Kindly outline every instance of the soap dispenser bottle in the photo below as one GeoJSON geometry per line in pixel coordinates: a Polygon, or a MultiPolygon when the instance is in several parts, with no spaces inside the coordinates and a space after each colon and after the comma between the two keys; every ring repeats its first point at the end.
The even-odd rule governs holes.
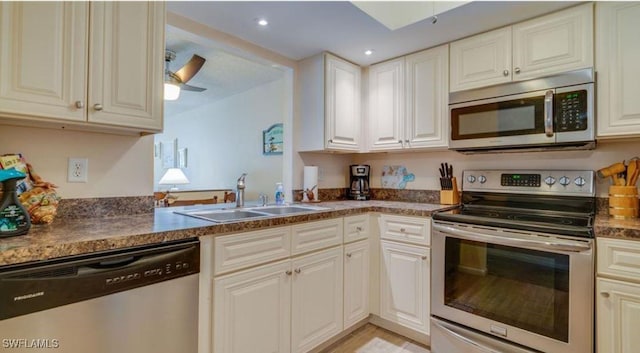
{"type": "Polygon", "coordinates": [[[31,225],[30,217],[27,211],[17,198],[16,187],[17,181],[26,177],[27,175],[12,168],[5,170],[0,170],[0,182],[2,182],[2,196],[0,200],[0,238],[5,237],[22,235],[27,233],[31,225]]]}
{"type": "Polygon", "coordinates": [[[284,188],[282,183],[281,182],[277,182],[279,183],[276,183],[275,197],[275,201],[276,205],[284,205],[285,201],[284,200],[285,197],[284,192],[284,188]]]}

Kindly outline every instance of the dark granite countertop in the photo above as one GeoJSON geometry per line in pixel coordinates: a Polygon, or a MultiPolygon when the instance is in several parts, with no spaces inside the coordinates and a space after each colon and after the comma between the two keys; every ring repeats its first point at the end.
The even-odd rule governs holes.
{"type": "MultiPolygon", "coordinates": [[[[0,239],[0,266],[37,261],[107,250],[118,249],[134,246],[153,244],[208,235],[219,235],[250,230],[338,217],[369,212],[380,212],[411,216],[430,216],[433,212],[451,207],[446,205],[389,201],[336,201],[317,204],[332,209],[308,213],[221,224],[172,213],[175,211],[198,208],[204,206],[194,206],[183,208],[160,208],[151,213],[126,216],[117,216],[81,219],[58,219],[50,225],[33,225],[28,235],[0,239]]],[[[595,232],[598,237],[606,237],[640,241],[640,220],[615,220],[603,214],[596,217],[595,232]]]]}
{"type": "Polygon", "coordinates": [[[217,235],[324,219],[368,212],[382,212],[413,216],[430,216],[434,211],[450,207],[445,205],[386,201],[338,201],[316,204],[320,206],[332,209],[310,213],[275,217],[263,219],[220,224],[172,213],[175,211],[198,208],[203,206],[164,208],[156,209],[153,213],[125,216],[78,219],[56,219],[51,225],[33,225],[27,235],[0,239],[0,266],[27,262],[38,261],[61,257],[122,248],[159,243],[208,235],[217,235]]]}

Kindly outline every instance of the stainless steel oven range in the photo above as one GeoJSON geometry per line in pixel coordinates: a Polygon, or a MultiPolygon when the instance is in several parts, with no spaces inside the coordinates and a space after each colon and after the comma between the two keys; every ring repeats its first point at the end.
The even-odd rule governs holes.
{"type": "Polygon", "coordinates": [[[431,339],[432,353],[513,353],[534,352],[557,353],[592,353],[594,349],[594,244],[593,223],[595,212],[595,184],[593,171],[538,170],[468,170],[463,173],[462,206],[433,215],[432,250],[431,339]]]}

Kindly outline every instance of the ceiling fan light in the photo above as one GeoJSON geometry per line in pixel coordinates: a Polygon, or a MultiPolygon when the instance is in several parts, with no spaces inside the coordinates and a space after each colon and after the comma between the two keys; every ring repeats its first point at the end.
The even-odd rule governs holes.
{"type": "Polygon", "coordinates": [[[176,85],[169,83],[164,83],[164,100],[176,100],[179,98],[180,92],[180,87],[176,85]]]}

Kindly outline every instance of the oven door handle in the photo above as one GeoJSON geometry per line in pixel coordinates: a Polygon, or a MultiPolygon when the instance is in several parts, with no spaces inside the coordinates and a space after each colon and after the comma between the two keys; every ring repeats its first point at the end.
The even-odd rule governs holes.
{"type": "Polygon", "coordinates": [[[431,323],[444,331],[448,334],[470,345],[483,352],[490,353],[501,353],[497,351],[483,345],[476,341],[457,332],[451,329],[444,324],[433,318],[431,318],[431,323]]]}
{"type": "Polygon", "coordinates": [[[492,235],[493,231],[482,228],[482,234],[471,232],[450,226],[434,223],[433,228],[438,231],[459,238],[463,238],[468,240],[484,242],[490,242],[502,245],[511,246],[525,246],[542,250],[553,250],[558,251],[581,252],[593,249],[590,244],[577,241],[564,240],[560,242],[556,241],[529,239],[524,239],[516,237],[506,237],[502,235],[492,235]]]}

